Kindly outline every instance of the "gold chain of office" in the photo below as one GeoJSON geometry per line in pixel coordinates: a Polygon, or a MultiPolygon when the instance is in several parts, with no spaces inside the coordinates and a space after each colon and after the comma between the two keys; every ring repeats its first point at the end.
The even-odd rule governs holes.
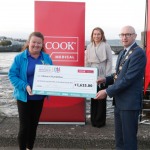
{"type": "Polygon", "coordinates": [[[133,52],[135,49],[139,47],[140,46],[136,46],[135,48],[128,51],[127,54],[121,63],[120,62],[119,68],[117,72],[113,74],[114,80],[115,81],[118,77],[119,73],[120,73],[125,62],[133,52]]]}

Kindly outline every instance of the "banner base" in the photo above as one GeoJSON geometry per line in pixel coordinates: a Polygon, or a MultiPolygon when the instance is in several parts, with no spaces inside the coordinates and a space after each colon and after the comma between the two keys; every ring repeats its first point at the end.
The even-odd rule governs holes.
{"type": "Polygon", "coordinates": [[[85,125],[85,122],[39,122],[39,124],[43,125],[41,124],[46,124],[55,125],[53,124],[58,125],[85,125]]]}

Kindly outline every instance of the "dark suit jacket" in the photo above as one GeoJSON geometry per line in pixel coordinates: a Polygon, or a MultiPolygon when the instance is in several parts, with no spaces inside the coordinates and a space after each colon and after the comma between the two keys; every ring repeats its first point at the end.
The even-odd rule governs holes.
{"type": "MultiPolygon", "coordinates": [[[[142,101],[143,93],[142,95],[143,83],[143,79],[145,68],[146,62],[146,58],[144,50],[142,50],[139,46],[138,48],[136,42],[131,48],[130,50],[135,48],[135,50],[133,52],[125,62],[118,76],[117,80],[113,83],[114,79],[113,80],[113,76],[106,77],[106,83],[109,84],[113,84],[107,88],[106,91],[108,95],[108,96],[116,98],[115,99],[115,105],[121,110],[137,110],[141,109],[142,105],[142,101]]],[[[122,52],[121,52],[118,57],[118,59],[116,65],[116,70],[118,70],[119,62],[122,52]]]]}

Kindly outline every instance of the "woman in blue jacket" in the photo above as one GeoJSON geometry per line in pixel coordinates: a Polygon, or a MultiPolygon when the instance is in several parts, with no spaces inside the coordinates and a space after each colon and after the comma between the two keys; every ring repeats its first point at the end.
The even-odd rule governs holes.
{"type": "Polygon", "coordinates": [[[13,62],[10,68],[8,76],[9,76],[10,81],[14,87],[14,94],[13,92],[14,97],[17,101],[17,104],[19,116],[19,129],[18,138],[19,146],[20,150],[27,150],[25,149],[31,150],[33,147],[36,135],[36,132],[40,116],[42,109],[45,96],[46,95],[34,95],[32,94],[32,90],[34,75],[35,68],[36,64],[47,64],[52,65],[52,61],[49,55],[44,52],[44,36],[39,32],[34,32],[32,33],[31,33],[27,42],[24,46],[23,51],[15,57],[13,62]]]}

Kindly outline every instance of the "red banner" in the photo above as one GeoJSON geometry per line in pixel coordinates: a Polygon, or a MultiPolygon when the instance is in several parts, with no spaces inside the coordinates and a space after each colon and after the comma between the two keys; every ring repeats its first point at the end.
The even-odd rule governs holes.
{"type": "MultiPolygon", "coordinates": [[[[85,32],[85,3],[81,2],[59,2],[39,1],[35,1],[35,31],[39,31],[43,33],[45,38],[45,48],[46,52],[50,55],[53,61],[54,65],[73,66],[84,66],[84,48],[85,36],[84,38],[85,32]]],[[[58,96],[59,97],[54,96],[50,96],[49,99],[45,99],[44,106],[41,116],[40,121],[43,122],[77,122],[81,123],[85,122],[85,98],[64,97],[58,96]]]]}
{"type": "Polygon", "coordinates": [[[146,31],[147,29],[146,34],[146,51],[147,61],[145,73],[145,80],[144,91],[145,93],[150,83],[150,1],[148,0],[147,0],[147,4],[146,7],[147,5],[146,17],[147,21],[146,22],[146,29],[147,27],[146,31]]]}

